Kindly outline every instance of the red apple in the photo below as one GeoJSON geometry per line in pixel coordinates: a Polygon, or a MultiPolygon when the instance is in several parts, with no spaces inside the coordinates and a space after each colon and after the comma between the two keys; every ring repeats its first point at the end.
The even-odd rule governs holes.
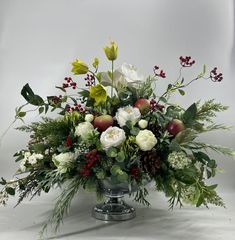
{"type": "Polygon", "coordinates": [[[140,99],[139,99],[135,102],[134,107],[138,108],[140,110],[141,114],[147,114],[150,110],[150,101],[147,99],[142,99],[144,98],[140,99]]]}
{"type": "Polygon", "coordinates": [[[99,116],[95,118],[93,123],[94,127],[98,129],[98,130],[102,132],[104,131],[108,128],[113,125],[113,120],[112,116],[108,115],[103,115],[99,116]]]}
{"type": "Polygon", "coordinates": [[[185,129],[185,127],[182,121],[178,119],[174,119],[172,120],[168,123],[166,128],[169,133],[174,136],[178,135],[177,134],[185,129]]]}

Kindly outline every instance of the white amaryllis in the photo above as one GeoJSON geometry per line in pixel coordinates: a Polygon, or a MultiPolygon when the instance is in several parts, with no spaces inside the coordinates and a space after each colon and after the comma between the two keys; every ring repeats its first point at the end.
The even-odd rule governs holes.
{"type": "MultiPolygon", "coordinates": [[[[139,84],[144,81],[144,76],[138,72],[137,68],[136,68],[132,65],[131,64],[123,63],[119,68],[114,71],[113,76],[113,87],[117,88],[115,89],[120,89],[129,85],[133,86],[134,85],[135,86],[139,84]]],[[[101,82],[103,85],[112,86],[112,80],[107,72],[102,72],[101,75],[101,82]]]]}
{"type": "Polygon", "coordinates": [[[157,139],[153,133],[149,130],[140,130],[137,136],[136,137],[136,142],[139,147],[142,151],[148,151],[152,149],[157,143],[157,139]]]}
{"type": "Polygon", "coordinates": [[[75,157],[74,153],[70,152],[65,152],[67,153],[61,153],[57,155],[53,155],[52,160],[56,166],[58,171],[61,173],[66,173],[70,167],[72,162],[74,161],[74,157],[75,157]]]}
{"type": "Polygon", "coordinates": [[[121,127],[125,126],[127,121],[132,121],[130,122],[134,125],[137,121],[138,122],[141,117],[141,114],[138,108],[133,107],[129,105],[122,108],[119,108],[115,116],[117,121],[120,126],[121,127]]]}
{"type": "Polygon", "coordinates": [[[75,134],[76,136],[80,136],[82,140],[86,140],[90,134],[94,129],[93,125],[89,122],[81,122],[83,123],[79,123],[77,127],[75,129],[75,134]]]}
{"type": "Polygon", "coordinates": [[[126,138],[124,130],[120,128],[116,127],[109,127],[106,131],[102,132],[101,137],[100,135],[100,140],[102,147],[104,150],[108,150],[111,147],[117,147],[121,145],[125,140],[126,138]]]}

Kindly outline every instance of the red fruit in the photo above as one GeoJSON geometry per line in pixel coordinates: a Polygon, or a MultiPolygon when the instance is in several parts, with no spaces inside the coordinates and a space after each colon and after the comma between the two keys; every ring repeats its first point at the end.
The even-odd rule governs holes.
{"type": "Polygon", "coordinates": [[[134,107],[135,107],[139,109],[142,115],[143,114],[147,114],[150,110],[151,106],[150,105],[150,101],[147,99],[139,99],[135,102],[134,107]]]}
{"type": "Polygon", "coordinates": [[[102,132],[106,130],[108,128],[113,125],[113,120],[112,116],[108,115],[102,115],[100,116],[95,118],[93,123],[94,127],[98,129],[98,130],[102,132]]]}
{"type": "Polygon", "coordinates": [[[178,119],[173,119],[173,120],[169,122],[166,128],[167,130],[171,135],[176,136],[177,134],[185,129],[185,127],[182,121],[178,119]]]}

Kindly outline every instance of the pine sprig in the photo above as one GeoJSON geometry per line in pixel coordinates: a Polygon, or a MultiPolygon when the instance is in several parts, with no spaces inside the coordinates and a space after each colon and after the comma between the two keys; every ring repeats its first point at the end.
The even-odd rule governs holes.
{"type": "Polygon", "coordinates": [[[147,195],[149,194],[146,188],[140,188],[136,193],[134,200],[135,201],[148,207],[151,205],[146,199],[147,195]]]}
{"type": "Polygon", "coordinates": [[[214,122],[211,119],[211,118],[216,117],[216,113],[224,111],[228,109],[228,106],[225,106],[219,103],[215,103],[214,101],[216,100],[212,99],[207,101],[206,101],[201,105],[200,106],[200,101],[197,102],[197,110],[198,108],[196,119],[200,121],[214,122]]]}

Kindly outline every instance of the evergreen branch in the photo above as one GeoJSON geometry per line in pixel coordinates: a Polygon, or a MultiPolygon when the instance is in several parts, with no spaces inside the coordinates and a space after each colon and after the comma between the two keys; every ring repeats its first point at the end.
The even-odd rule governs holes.
{"type": "Polygon", "coordinates": [[[148,208],[151,204],[146,200],[146,196],[149,194],[146,188],[140,188],[136,193],[134,200],[135,201],[139,203],[147,206],[148,208]]]}
{"type": "Polygon", "coordinates": [[[72,200],[77,193],[79,189],[81,181],[80,178],[76,177],[69,181],[67,188],[65,188],[57,199],[57,201],[51,214],[48,219],[43,226],[41,231],[40,234],[41,238],[48,227],[48,225],[50,225],[54,226],[54,229],[55,233],[57,232],[60,226],[60,225],[63,221],[64,216],[68,214],[69,210],[72,200]]]}

